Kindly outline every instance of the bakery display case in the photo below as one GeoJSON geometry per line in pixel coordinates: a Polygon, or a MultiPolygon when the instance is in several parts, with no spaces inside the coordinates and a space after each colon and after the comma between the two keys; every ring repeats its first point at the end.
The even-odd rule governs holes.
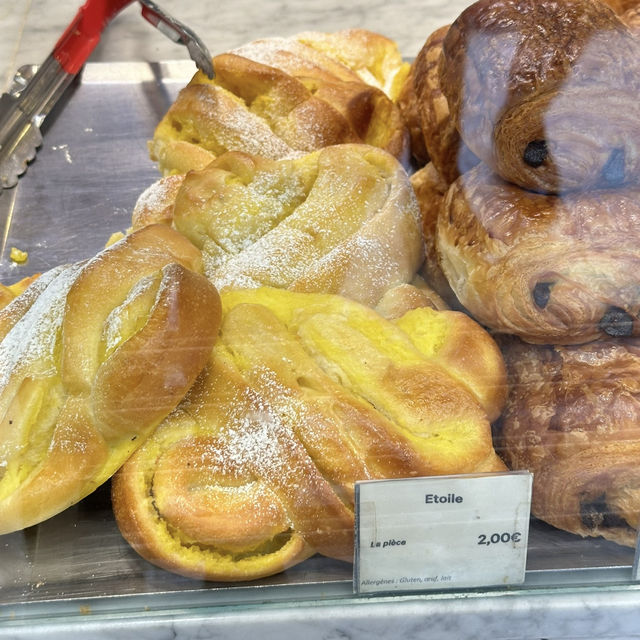
{"type": "MultiPolygon", "coordinates": [[[[158,36],[130,6],[109,25],[92,57],[44,122],[38,154],[17,182],[0,191],[3,226],[0,269],[0,638],[127,637],[131,635],[240,638],[259,632],[265,637],[628,638],[640,636],[637,538],[638,257],[640,4],[591,0],[407,2],[381,7],[264,6],[270,22],[257,24],[241,4],[212,18],[204,7],[165,1],[161,6],[191,26],[212,52],[215,77],[197,70],[186,49],[158,36]]],[[[35,6],[10,10],[2,32],[24,23],[5,68],[6,90],[18,97],[74,13],[78,3],[66,1],[46,45],[30,31],[47,10],[35,6]]]]}

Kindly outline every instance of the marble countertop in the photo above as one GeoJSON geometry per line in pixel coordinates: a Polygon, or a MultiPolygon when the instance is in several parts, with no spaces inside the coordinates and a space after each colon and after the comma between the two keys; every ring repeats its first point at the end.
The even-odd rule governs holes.
{"type": "MultiPolygon", "coordinates": [[[[395,40],[403,55],[414,57],[430,33],[437,27],[454,19],[469,2],[465,0],[353,0],[347,3],[336,0],[313,2],[306,0],[235,0],[231,2],[186,2],[182,0],[162,0],[158,4],[169,13],[186,24],[198,34],[213,55],[260,37],[289,35],[308,30],[332,31],[345,28],[366,28],[383,34],[395,40]]],[[[17,2],[3,0],[0,4],[0,84],[4,90],[18,67],[24,64],[38,64],[45,59],[81,4],[81,0],[21,0],[17,2]]],[[[153,61],[186,58],[186,50],[161,34],[141,17],[139,7],[133,3],[113,19],[91,57],[90,61],[153,61]]]]}
{"type": "MultiPolygon", "coordinates": [[[[261,640],[302,637],[308,640],[332,640],[356,638],[437,638],[441,640],[526,638],[531,639],[621,639],[640,638],[640,592],[632,588],[591,589],[582,587],[575,589],[504,592],[487,597],[478,594],[461,597],[408,597],[306,601],[247,607],[218,607],[204,606],[193,609],[167,606],[166,611],[149,612],[144,606],[121,615],[106,608],[88,615],[72,615],[52,609],[32,615],[28,612],[0,625],[0,639],[28,639],[121,638],[135,634],[140,638],[217,638],[235,640],[260,635],[261,640]]],[[[352,27],[367,28],[393,38],[406,58],[415,56],[429,34],[440,25],[448,23],[469,3],[465,0],[324,0],[318,3],[301,0],[236,0],[226,3],[160,0],[161,7],[190,26],[215,54],[260,37],[292,34],[306,30],[330,31],[352,27]]],[[[78,8],[81,0],[0,0],[0,89],[5,90],[19,65],[43,62],[78,8]]],[[[133,4],[113,20],[91,58],[91,62],[186,60],[186,50],[167,39],[141,18],[139,8],[133,4]]]]}

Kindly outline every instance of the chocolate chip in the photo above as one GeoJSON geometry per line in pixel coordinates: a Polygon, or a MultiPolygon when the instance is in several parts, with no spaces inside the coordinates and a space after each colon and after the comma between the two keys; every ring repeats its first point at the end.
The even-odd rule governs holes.
{"type": "Polygon", "coordinates": [[[625,179],[625,152],[623,148],[615,148],[611,153],[602,170],[602,175],[605,181],[608,185],[615,186],[622,184],[625,179]]]}
{"type": "Polygon", "coordinates": [[[589,530],[595,530],[601,527],[613,528],[618,527],[628,527],[627,522],[619,515],[611,510],[606,501],[606,495],[602,494],[595,499],[589,502],[583,502],[580,506],[580,515],[583,523],[589,530]]]}
{"type": "Polygon", "coordinates": [[[544,162],[548,155],[548,148],[545,140],[534,140],[527,145],[523,155],[523,159],[526,164],[534,168],[541,166],[544,162]]]}
{"type": "Polygon", "coordinates": [[[633,317],[624,310],[618,307],[611,306],[603,316],[598,325],[601,330],[608,335],[614,337],[620,337],[631,336],[633,333],[633,325],[634,321],[633,317]]]}
{"type": "Polygon", "coordinates": [[[534,287],[532,292],[532,296],[535,303],[539,308],[544,309],[547,305],[549,301],[551,293],[550,290],[554,282],[538,282],[534,287]]]}

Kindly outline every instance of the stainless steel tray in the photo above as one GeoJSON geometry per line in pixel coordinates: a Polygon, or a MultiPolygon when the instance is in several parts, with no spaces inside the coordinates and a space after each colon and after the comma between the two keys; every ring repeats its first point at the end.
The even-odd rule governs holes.
{"type": "MultiPolygon", "coordinates": [[[[44,144],[34,162],[16,188],[0,193],[0,219],[2,226],[0,281],[6,284],[57,265],[90,257],[103,248],[111,233],[128,228],[132,208],[141,191],[159,177],[145,146],[156,124],[194,71],[192,63],[154,63],[89,63],[72,94],[44,130],[44,144]],[[8,256],[12,245],[29,253],[26,265],[13,264],[8,256]]],[[[180,595],[187,599],[207,598],[207,602],[241,602],[258,598],[262,601],[298,594],[300,598],[351,595],[352,569],[350,564],[316,557],[272,578],[236,586],[206,583],[175,576],[143,561],[122,539],[111,514],[108,483],[84,501],[36,527],[0,537],[0,622],[21,604],[51,602],[82,603],[107,597],[180,595]]],[[[529,540],[527,585],[545,586],[593,581],[593,571],[602,580],[601,569],[613,571],[609,580],[629,579],[634,550],[600,540],[583,540],[532,520],[529,540]]]]}

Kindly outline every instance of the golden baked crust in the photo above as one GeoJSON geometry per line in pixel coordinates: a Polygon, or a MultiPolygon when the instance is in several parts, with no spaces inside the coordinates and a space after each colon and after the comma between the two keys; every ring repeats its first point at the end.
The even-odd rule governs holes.
{"type": "Polygon", "coordinates": [[[405,163],[408,159],[409,147],[408,133],[399,110],[384,90],[394,94],[408,69],[391,41],[363,30],[350,30],[332,34],[306,33],[296,37],[259,40],[213,58],[216,77],[212,81],[199,71],[179,95],[157,127],[150,148],[152,158],[158,161],[161,173],[184,173],[190,169],[199,169],[224,152],[234,150],[275,159],[313,151],[329,145],[344,143],[366,143],[385,149],[405,163]],[[363,76],[378,86],[362,81],[363,76]]]}
{"type": "Polygon", "coordinates": [[[412,65],[411,74],[418,115],[427,154],[434,167],[447,183],[453,182],[458,176],[477,164],[478,160],[462,140],[456,125],[456,120],[451,115],[447,99],[442,90],[440,77],[443,42],[449,30],[449,26],[443,26],[432,33],[427,39],[412,65]]]}
{"type": "MultiPolygon", "coordinates": [[[[173,225],[203,251],[206,274],[217,288],[271,286],[295,290],[339,293],[369,305],[375,305],[389,287],[411,280],[422,262],[423,252],[418,206],[406,172],[394,157],[384,151],[368,145],[336,145],[293,159],[270,160],[237,152],[226,153],[203,170],[188,173],[178,192],[173,209],[173,225]]],[[[161,218],[167,209],[162,197],[154,199],[163,202],[159,208],[161,218]]]]}
{"type": "Polygon", "coordinates": [[[58,267],[40,276],[24,293],[0,311],[0,535],[32,525],[59,512],[83,498],[111,476],[163,418],[178,404],[204,365],[213,344],[220,319],[220,304],[217,292],[204,277],[192,270],[202,268],[199,252],[179,234],[165,226],[154,226],[138,231],[87,262],[58,267]]]}
{"type": "Polygon", "coordinates": [[[602,0],[605,4],[609,6],[618,14],[623,14],[628,11],[632,9],[638,8],[640,4],[637,0],[602,0]]]}
{"type": "Polygon", "coordinates": [[[448,189],[449,185],[435,167],[433,163],[429,163],[411,175],[410,180],[418,201],[421,217],[423,237],[425,248],[425,260],[421,268],[421,273],[427,284],[437,292],[450,308],[460,308],[459,302],[439,264],[438,250],[436,245],[437,225],[438,216],[448,189]]]}
{"type": "Polygon", "coordinates": [[[0,309],[6,306],[14,299],[26,290],[41,274],[34,274],[30,276],[27,276],[10,285],[6,285],[0,284],[0,309]]]}
{"type": "Polygon", "coordinates": [[[597,0],[480,0],[464,11],[453,24],[444,39],[439,81],[457,130],[471,150],[505,179],[524,188],[551,193],[611,186],[637,181],[640,170],[640,105],[636,97],[640,91],[640,41],[611,9],[597,0]]]}
{"type": "Polygon", "coordinates": [[[375,309],[379,314],[388,319],[397,319],[412,309],[426,307],[436,310],[442,311],[449,310],[449,307],[443,299],[430,287],[426,283],[422,277],[417,275],[411,283],[404,283],[391,288],[382,297],[376,306],[375,309]]]}
{"type": "Polygon", "coordinates": [[[132,229],[138,229],[153,224],[160,224],[171,225],[173,220],[175,199],[184,180],[184,174],[173,174],[164,177],[149,185],[138,197],[132,212],[132,229]]]}
{"type": "Polygon", "coordinates": [[[247,580],[273,574],[316,553],[345,560],[353,559],[353,483],[363,479],[502,470],[504,466],[492,448],[489,420],[483,406],[494,416],[504,403],[504,366],[497,346],[484,330],[461,313],[416,309],[392,323],[374,311],[338,295],[295,293],[277,289],[261,288],[223,292],[223,322],[208,365],[182,404],[115,476],[113,484],[114,512],[123,535],[143,557],[167,569],[206,580],[247,580]]]}
{"type": "Polygon", "coordinates": [[[601,536],[624,545],[635,546],[640,518],[640,468],[637,464],[640,452],[640,343],[637,339],[604,341],[578,346],[535,346],[514,339],[503,342],[503,350],[508,365],[510,393],[496,446],[511,469],[529,469],[534,474],[532,514],[559,528],[584,536],[601,536]]]}
{"type": "Polygon", "coordinates": [[[393,101],[397,101],[410,69],[410,64],[404,60],[395,42],[380,34],[363,29],[346,29],[331,33],[307,31],[294,36],[296,40],[321,52],[337,61],[352,71],[366,84],[379,88],[393,101]]]}
{"type": "Polygon", "coordinates": [[[640,302],[637,293],[640,282],[640,251],[637,240],[640,234],[640,187],[567,194],[561,197],[528,192],[501,180],[484,165],[479,165],[456,181],[450,188],[438,218],[437,243],[441,266],[458,298],[477,320],[498,332],[512,333],[532,343],[575,344],[610,336],[640,336],[640,302]]]}
{"type": "Polygon", "coordinates": [[[640,37],[640,3],[636,0],[628,10],[621,14],[620,18],[627,26],[636,37],[640,37]]]}
{"type": "Polygon", "coordinates": [[[412,66],[397,99],[397,103],[406,124],[409,133],[411,154],[415,162],[418,166],[422,166],[429,161],[429,155],[426,148],[422,123],[419,110],[418,102],[414,86],[414,70],[412,66]]]}

